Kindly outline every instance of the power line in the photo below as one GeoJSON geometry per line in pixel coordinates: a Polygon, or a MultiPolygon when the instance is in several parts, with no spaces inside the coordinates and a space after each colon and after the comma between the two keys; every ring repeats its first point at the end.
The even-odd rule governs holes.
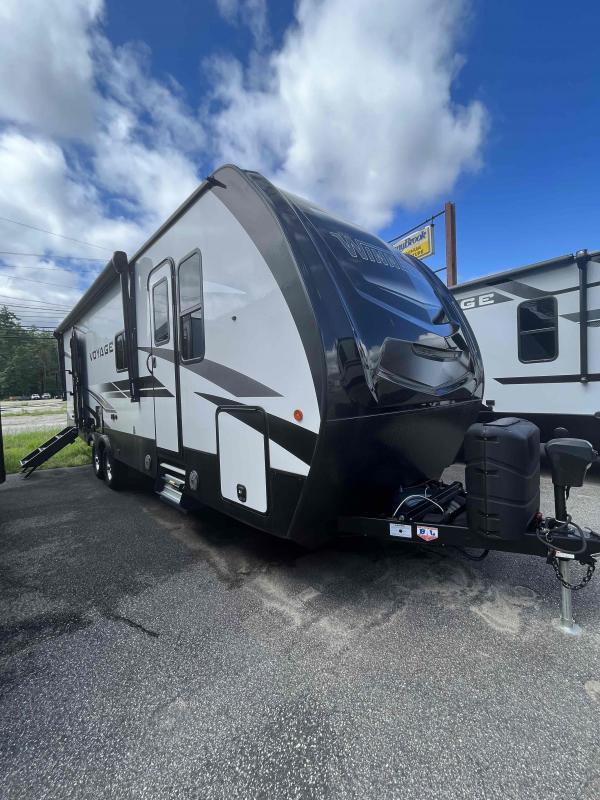
{"type": "Polygon", "coordinates": [[[8,302],[1,301],[0,305],[4,305],[8,304],[11,305],[19,303],[36,304],[36,305],[41,304],[55,308],[67,308],[67,304],[53,303],[47,301],[37,300],[30,298],[16,297],[12,295],[5,295],[0,293],[0,298],[6,298],[8,302]]]}
{"type": "Polygon", "coordinates": [[[36,280],[24,278],[20,276],[0,276],[0,281],[1,279],[10,280],[17,280],[22,281],[29,282],[41,285],[50,286],[56,289],[79,289],[75,284],[54,284],[36,280]]]}
{"type": "Polygon", "coordinates": [[[30,229],[47,234],[79,244],[105,250],[110,252],[110,249],[108,248],[67,236],[45,229],[40,228],[30,224],[0,216],[0,220],[21,226],[30,229]]]}
{"type": "MultiPolygon", "coordinates": [[[[0,268],[28,269],[39,270],[46,270],[67,271],[71,271],[66,267],[56,267],[44,265],[35,266],[31,265],[0,264],[0,268]]],[[[90,265],[82,268],[87,269],[95,269],[95,266],[90,265]]]]}
{"type": "Polygon", "coordinates": [[[63,313],[71,309],[67,307],[62,308],[57,306],[40,307],[29,305],[19,305],[0,301],[0,309],[5,308],[11,313],[21,313],[21,311],[43,312],[56,313],[63,313]]]}
{"type": "Polygon", "coordinates": [[[407,235],[413,231],[429,223],[433,223],[435,219],[445,214],[445,209],[427,218],[427,219],[422,222],[414,226],[403,233],[388,240],[390,244],[407,235]]]}
{"type": "Polygon", "coordinates": [[[36,325],[38,320],[41,323],[48,324],[53,324],[55,320],[60,320],[60,318],[55,316],[49,317],[43,317],[36,316],[32,317],[19,317],[18,319],[21,325],[21,326],[36,325]]]}
{"type": "MultiPolygon", "coordinates": [[[[42,258],[49,258],[48,254],[41,253],[27,253],[11,251],[0,251],[0,255],[7,255],[42,258]]],[[[61,258],[66,260],[81,261],[93,261],[106,262],[106,259],[100,258],[62,255],[58,255],[53,258],[61,258]]]]}

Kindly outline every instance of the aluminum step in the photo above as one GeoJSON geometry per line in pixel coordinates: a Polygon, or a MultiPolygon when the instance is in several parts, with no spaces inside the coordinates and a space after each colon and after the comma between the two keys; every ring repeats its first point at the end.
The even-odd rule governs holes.
{"type": "Polygon", "coordinates": [[[182,503],[183,493],[185,486],[185,470],[170,464],[162,462],[158,465],[160,470],[157,482],[157,493],[161,499],[183,511],[182,503]]]}

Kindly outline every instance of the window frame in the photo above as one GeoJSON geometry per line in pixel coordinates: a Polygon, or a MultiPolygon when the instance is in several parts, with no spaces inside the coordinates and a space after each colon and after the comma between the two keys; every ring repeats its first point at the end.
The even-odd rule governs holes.
{"type": "Polygon", "coordinates": [[[125,330],[124,329],[115,333],[114,342],[115,366],[117,373],[128,372],[129,367],[128,363],[127,342],[125,334],[125,330]],[[125,366],[121,368],[118,367],[117,352],[118,352],[117,345],[117,340],[121,335],[123,338],[123,345],[125,360],[125,366]]]}
{"type": "Polygon", "coordinates": [[[169,279],[165,276],[152,285],[152,338],[153,346],[161,346],[169,343],[171,339],[169,301],[169,279]],[[155,293],[158,287],[163,283],[166,284],[167,290],[167,301],[166,305],[167,319],[167,336],[165,339],[157,340],[156,337],[155,312],[156,308],[155,303],[155,293]]]}
{"type": "Polygon", "coordinates": [[[182,363],[189,364],[201,361],[205,358],[206,345],[205,332],[204,302],[203,281],[203,272],[202,255],[199,248],[195,248],[178,261],[176,270],[177,286],[177,308],[178,324],[177,328],[179,357],[182,363]],[[183,312],[181,308],[181,293],[180,270],[183,264],[197,254],[199,259],[200,279],[200,302],[194,305],[187,307],[183,312]],[[190,358],[184,358],[182,349],[183,341],[183,318],[189,316],[199,309],[202,311],[202,330],[203,346],[201,355],[190,358]]]}
{"type": "Polygon", "coordinates": [[[520,303],[517,307],[517,332],[518,358],[520,362],[524,364],[547,363],[554,361],[558,358],[559,352],[558,313],[558,305],[557,298],[553,295],[546,295],[536,298],[530,298],[520,303]],[[521,309],[525,306],[530,306],[542,300],[551,300],[553,304],[553,324],[527,331],[521,331],[521,309]],[[522,354],[522,341],[524,337],[537,333],[547,332],[552,331],[554,335],[554,355],[547,358],[525,359],[522,354]]]}

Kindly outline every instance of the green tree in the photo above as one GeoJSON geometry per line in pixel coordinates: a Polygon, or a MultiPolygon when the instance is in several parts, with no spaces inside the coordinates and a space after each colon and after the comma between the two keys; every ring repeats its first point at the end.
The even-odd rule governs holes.
{"type": "Polygon", "coordinates": [[[28,395],[32,393],[57,392],[59,385],[59,369],[56,343],[47,332],[23,328],[16,315],[5,306],[0,308],[0,397],[15,395],[28,395]]]}

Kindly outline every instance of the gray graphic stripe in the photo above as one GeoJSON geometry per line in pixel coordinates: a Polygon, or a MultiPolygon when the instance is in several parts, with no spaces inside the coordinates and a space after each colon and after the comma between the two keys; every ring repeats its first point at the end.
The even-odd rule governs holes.
{"type": "MultiPolygon", "coordinates": [[[[236,397],[281,397],[282,395],[273,389],[246,375],[223,365],[205,358],[201,361],[189,364],[181,363],[180,367],[195,373],[218,386],[236,397]]],[[[167,348],[160,348],[138,347],[141,351],[151,353],[170,362],[174,362],[174,351],[167,348]]]]}
{"type": "MultiPolygon", "coordinates": [[[[588,324],[592,322],[596,322],[600,321],[600,309],[589,309],[587,312],[587,320],[588,324]]],[[[563,318],[575,322],[580,322],[581,316],[579,312],[565,314],[559,315],[563,318]]]]}

